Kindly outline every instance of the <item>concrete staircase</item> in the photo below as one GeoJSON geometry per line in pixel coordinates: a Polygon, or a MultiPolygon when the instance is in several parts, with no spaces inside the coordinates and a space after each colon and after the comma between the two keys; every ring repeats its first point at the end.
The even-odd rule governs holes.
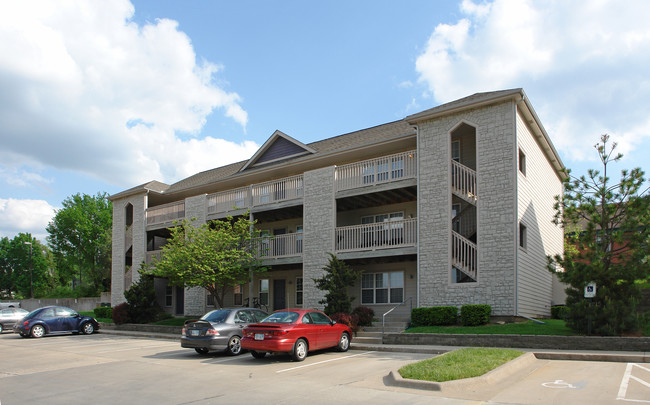
{"type": "MultiPolygon", "coordinates": [[[[361,327],[352,340],[354,343],[375,344],[382,344],[382,324],[381,320],[373,322],[372,326],[367,326],[361,327]]],[[[398,333],[403,331],[408,327],[410,320],[407,318],[388,318],[384,325],[384,332],[389,333],[398,333]]]]}

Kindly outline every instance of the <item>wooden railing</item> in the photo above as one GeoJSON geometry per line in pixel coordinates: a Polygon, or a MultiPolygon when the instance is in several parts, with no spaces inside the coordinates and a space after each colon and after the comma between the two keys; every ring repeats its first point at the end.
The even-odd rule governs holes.
{"type": "Polygon", "coordinates": [[[207,196],[207,210],[208,214],[228,212],[232,210],[249,208],[250,196],[250,187],[242,187],[236,189],[215,193],[207,196]]]}
{"type": "Polygon", "coordinates": [[[339,252],[349,251],[372,250],[376,249],[415,246],[417,242],[417,218],[411,219],[377,223],[371,224],[337,227],[335,233],[335,250],[339,252]]]}
{"type": "Polygon", "coordinates": [[[374,159],[363,161],[336,167],[336,188],[338,191],[351,189],[416,177],[417,173],[416,151],[410,151],[374,159]]]}
{"type": "Polygon", "coordinates": [[[302,255],[303,247],[302,233],[292,233],[288,234],[271,236],[265,236],[253,239],[255,244],[256,242],[260,258],[276,258],[298,256],[302,255]]]}
{"type": "Polygon", "coordinates": [[[452,265],[475,280],[477,279],[477,264],[478,260],[477,251],[477,245],[473,243],[456,232],[452,231],[452,265]]]}
{"type": "Polygon", "coordinates": [[[475,205],[478,198],[477,183],[476,171],[453,160],[452,161],[451,173],[452,179],[452,188],[456,195],[475,205]]]}
{"type": "Polygon", "coordinates": [[[153,207],[146,210],[146,221],[147,225],[159,224],[181,219],[185,218],[185,202],[182,201],[172,203],[153,207]]]}
{"type": "Polygon", "coordinates": [[[290,177],[253,185],[252,188],[253,206],[261,205],[293,199],[303,196],[303,176],[301,175],[290,177]]]}

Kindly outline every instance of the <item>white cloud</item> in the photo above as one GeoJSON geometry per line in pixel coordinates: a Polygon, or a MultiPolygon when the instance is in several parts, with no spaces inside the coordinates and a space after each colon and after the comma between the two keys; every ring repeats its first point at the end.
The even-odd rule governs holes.
{"type": "Polygon", "coordinates": [[[45,228],[55,215],[56,208],[43,200],[0,199],[0,237],[6,236],[12,238],[19,233],[31,233],[33,237],[45,242],[47,234],[45,228]]]}
{"type": "Polygon", "coordinates": [[[197,59],[190,39],[178,29],[177,21],[163,19],[141,26],[133,22],[134,7],[126,0],[106,2],[30,0],[0,3],[0,103],[1,143],[0,160],[9,171],[19,166],[9,163],[18,161],[22,165],[42,164],[46,166],[83,172],[113,184],[128,186],[150,180],[174,181],[188,174],[185,168],[176,169],[178,161],[199,170],[215,167],[217,162],[230,162],[250,157],[257,148],[249,142],[236,143],[209,137],[202,139],[197,137],[210,114],[220,113],[245,128],[248,118],[240,96],[219,86],[215,79],[223,68],[218,64],[197,59]]]}
{"type": "Polygon", "coordinates": [[[416,64],[419,79],[438,102],[442,103],[477,92],[519,87],[525,89],[558,149],[571,161],[595,158],[593,151],[583,145],[593,145],[602,133],[610,133],[614,139],[618,139],[621,152],[628,153],[650,139],[650,118],[647,113],[650,106],[650,78],[647,73],[650,62],[650,29],[646,17],[650,12],[650,3],[643,0],[629,0],[623,8],[620,2],[613,0],[587,2],[563,1],[536,2],[521,0],[497,0],[481,3],[464,0],[461,5],[462,18],[455,22],[436,26],[416,64]]]}

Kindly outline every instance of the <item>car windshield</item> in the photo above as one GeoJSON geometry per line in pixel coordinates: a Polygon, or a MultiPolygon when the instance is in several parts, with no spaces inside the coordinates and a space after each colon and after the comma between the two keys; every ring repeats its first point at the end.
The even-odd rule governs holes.
{"type": "Polygon", "coordinates": [[[263,323],[294,323],[298,319],[299,315],[298,313],[289,311],[279,311],[281,312],[276,312],[272,314],[260,322],[263,323]]]}
{"type": "Polygon", "coordinates": [[[216,323],[221,323],[225,322],[230,312],[230,310],[214,310],[202,316],[200,319],[203,320],[216,323]]]}

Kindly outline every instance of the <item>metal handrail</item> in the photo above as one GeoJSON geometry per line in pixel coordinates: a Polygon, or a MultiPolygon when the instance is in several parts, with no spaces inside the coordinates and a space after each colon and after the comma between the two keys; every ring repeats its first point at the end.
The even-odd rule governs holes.
{"type": "Polygon", "coordinates": [[[409,297],[401,303],[395,306],[388,311],[382,315],[382,344],[383,342],[384,334],[384,330],[385,320],[386,316],[399,307],[407,302],[407,301],[410,302],[410,309],[412,313],[412,297],[409,297]]]}

